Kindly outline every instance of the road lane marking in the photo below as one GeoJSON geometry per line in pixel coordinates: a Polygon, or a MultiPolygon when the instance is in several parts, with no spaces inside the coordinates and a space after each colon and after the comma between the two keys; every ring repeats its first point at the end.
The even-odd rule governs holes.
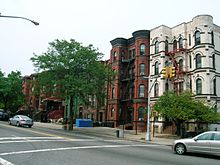
{"type": "Polygon", "coordinates": [[[27,140],[32,139],[64,139],[60,137],[47,137],[49,136],[43,137],[19,137],[15,136],[17,137],[4,137],[0,138],[0,142],[2,140],[17,140],[21,139],[25,140],[29,139],[27,140]]]}
{"type": "Polygon", "coordinates": [[[7,161],[4,159],[0,158],[0,165],[15,165],[11,163],[12,162],[7,161]]]}
{"type": "Polygon", "coordinates": [[[8,141],[0,141],[0,144],[4,144],[19,143],[25,143],[32,142],[30,143],[37,142],[71,142],[69,141],[76,142],[86,142],[84,141],[89,142],[93,142],[97,140],[85,139],[46,139],[44,140],[24,140],[8,141]]]}
{"type": "Polygon", "coordinates": [[[152,146],[150,147],[155,146],[155,147],[157,146],[161,146],[159,145],[155,145],[149,144],[151,145],[146,145],[140,144],[134,145],[130,144],[132,145],[109,145],[93,146],[86,146],[74,147],[58,148],[47,149],[31,150],[22,151],[10,152],[0,153],[0,156],[13,155],[23,154],[36,153],[43,152],[60,151],[70,150],[85,149],[90,149],[107,148],[115,148],[132,147],[147,147],[152,146]]]}

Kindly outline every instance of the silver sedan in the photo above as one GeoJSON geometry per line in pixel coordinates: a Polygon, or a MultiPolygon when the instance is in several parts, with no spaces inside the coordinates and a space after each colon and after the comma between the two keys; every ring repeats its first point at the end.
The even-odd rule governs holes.
{"type": "Polygon", "coordinates": [[[209,154],[220,155],[220,132],[218,131],[208,131],[198,135],[193,138],[189,139],[185,139],[175,140],[172,146],[173,151],[177,154],[181,155],[187,152],[195,152],[209,154]]]}
{"type": "Polygon", "coordinates": [[[23,126],[28,126],[30,129],[33,125],[33,120],[27,116],[23,115],[15,115],[15,116],[9,119],[8,122],[10,125],[23,126]]]}

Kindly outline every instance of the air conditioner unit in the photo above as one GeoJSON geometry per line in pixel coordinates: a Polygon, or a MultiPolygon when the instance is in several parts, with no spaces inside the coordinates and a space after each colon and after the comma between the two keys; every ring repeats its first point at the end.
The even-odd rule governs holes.
{"type": "Polygon", "coordinates": [[[140,75],[143,76],[146,74],[143,72],[141,72],[140,75]]]}

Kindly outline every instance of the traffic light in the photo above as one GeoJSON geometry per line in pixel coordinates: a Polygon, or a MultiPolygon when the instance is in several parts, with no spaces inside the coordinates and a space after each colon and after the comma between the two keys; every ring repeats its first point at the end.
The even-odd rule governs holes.
{"type": "Polygon", "coordinates": [[[163,74],[163,78],[168,78],[169,74],[168,76],[168,67],[166,67],[162,69],[161,73],[163,74]]]}
{"type": "Polygon", "coordinates": [[[175,67],[169,67],[170,71],[169,73],[171,74],[169,76],[170,78],[175,77],[175,73],[176,75],[175,71],[175,67]]]}

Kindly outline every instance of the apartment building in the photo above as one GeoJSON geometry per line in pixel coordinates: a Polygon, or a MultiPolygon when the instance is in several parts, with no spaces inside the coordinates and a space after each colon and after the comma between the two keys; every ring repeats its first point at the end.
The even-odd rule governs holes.
{"type": "Polygon", "coordinates": [[[215,107],[220,111],[220,58],[220,27],[213,23],[213,17],[209,15],[198,15],[188,22],[179,24],[173,27],[170,27],[163,25],[156,27],[149,31],[146,30],[134,32],[131,39],[117,38],[111,41],[112,47],[110,59],[112,68],[114,70],[118,73],[113,84],[109,89],[108,110],[108,120],[112,120],[117,121],[124,120],[128,123],[132,123],[133,129],[135,125],[133,121],[137,121],[143,117],[144,108],[146,107],[147,103],[148,86],[146,77],[150,77],[149,86],[151,88],[150,92],[150,107],[166,90],[174,90],[177,92],[181,92],[185,90],[189,90],[194,93],[196,98],[205,100],[210,106],[215,107]],[[161,70],[167,67],[175,67],[175,77],[171,78],[164,78],[161,70]]]}
{"type": "Polygon", "coordinates": [[[149,76],[149,72],[150,44],[150,31],[146,30],[140,30],[132,33],[132,37],[128,39],[122,38],[117,38],[111,41],[112,47],[110,60],[110,64],[112,68],[116,74],[114,78],[114,82],[109,86],[108,91],[108,103],[107,120],[111,120],[114,121],[114,126],[125,124],[129,129],[133,129],[133,127],[137,127],[137,122],[134,123],[133,121],[139,121],[144,119],[145,108],[147,104],[147,85],[148,80],[143,77],[149,76]]]}

